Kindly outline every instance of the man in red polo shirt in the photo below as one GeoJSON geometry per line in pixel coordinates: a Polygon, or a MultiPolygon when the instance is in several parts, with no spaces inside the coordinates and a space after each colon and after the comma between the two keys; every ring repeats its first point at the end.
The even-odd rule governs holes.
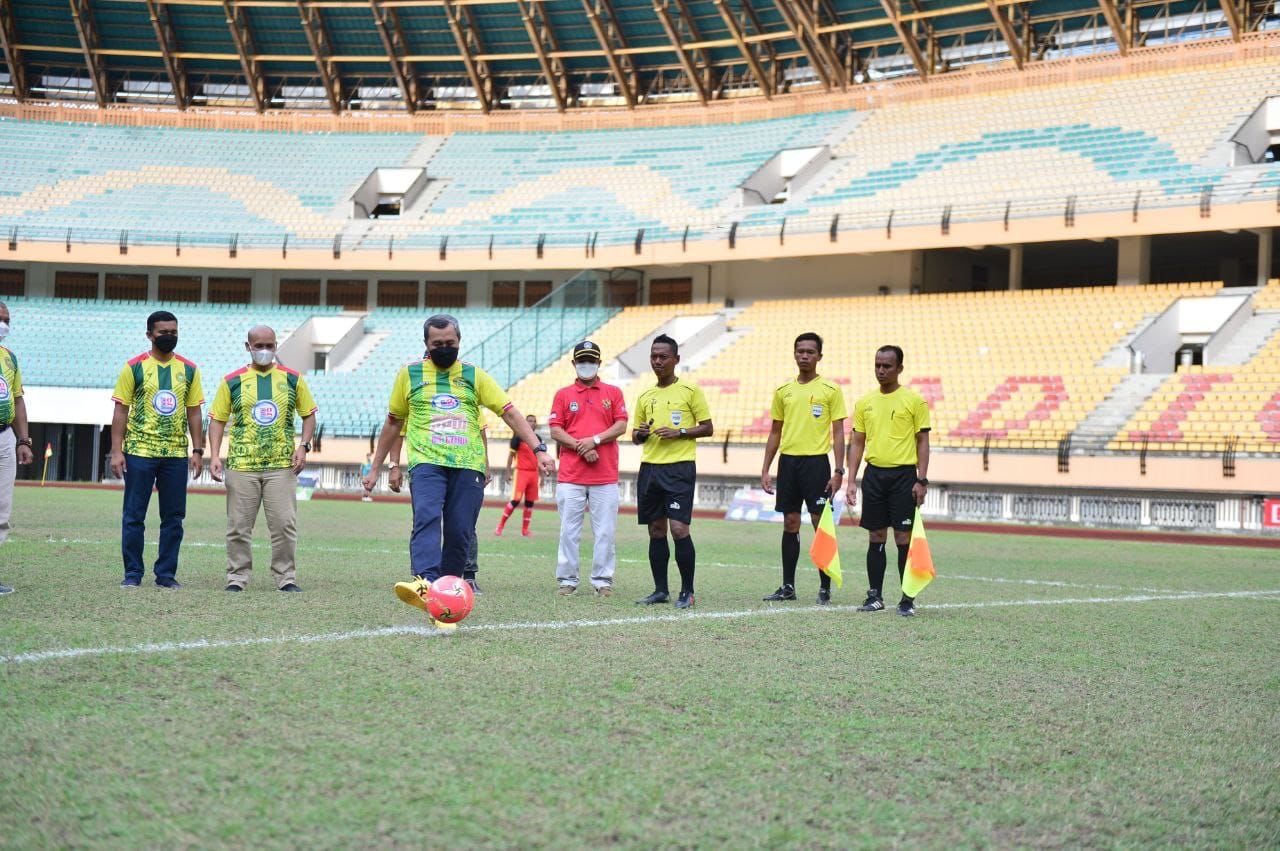
{"type": "Polygon", "coordinates": [[[557,569],[558,593],[563,596],[574,594],[579,582],[579,547],[585,513],[589,510],[594,534],[593,562],[591,580],[596,596],[611,597],[616,562],[615,533],[619,499],[618,484],[619,452],[616,440],[625,432],[628,417],[622,393],[618,387],[600,381],[597,374],[602,360],[599,347],[590,340],[578,343],[573,350],[573,361],[577,378],[573,384],[558,391],[555,395],[549,421],[551,438],[562,447],[556,494],[561,523],[557,569]]]}

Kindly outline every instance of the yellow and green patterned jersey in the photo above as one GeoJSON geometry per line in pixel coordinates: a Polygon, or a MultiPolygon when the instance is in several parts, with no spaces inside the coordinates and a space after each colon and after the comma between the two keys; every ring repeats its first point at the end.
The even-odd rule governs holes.
{"type": "Polygon", "coordinates": [[[17,399],[23,396],[23,389],[20,371],[17,360],[11,351],[0,345],[0,425],[9,425],[14,421],[17,399]]]}
{"type": "Polygon", "coordinates": [[[266,372],[246,366],[226,376],[218,387],[210,411],[211,419],[231,423],[228,433],[228,469],[244,472],[257,472],[291,467],[295,447],[295,416],[305,417],[315,413],[317,406],[305,380],[299,373],[274,363],[266,372]]]}
{"type": "Polygon", "coordinates": [[[195,364],[175,354],[166,362],[157,361],[150,352],[144,352],[126,363],[120,374],[112,398],[129,409],[123,448],[124,453],[145,457],[185,457],[187,453],[187,408],[202,406],[204,399],[199,370],[195,364]]]}
{"type": "Polygon", "coordinates": [[[486,446],[481,431],[481,407],[500,415],[511,406],[508,396],[487,373],[475,366],[459,361],[446,370],[440,370],[428,359],[412,362],[401,368],[394,383],[389,405],[390,415],[408,422],[405,431],[409,470],[421,463],[487,472],[486,446]]]}

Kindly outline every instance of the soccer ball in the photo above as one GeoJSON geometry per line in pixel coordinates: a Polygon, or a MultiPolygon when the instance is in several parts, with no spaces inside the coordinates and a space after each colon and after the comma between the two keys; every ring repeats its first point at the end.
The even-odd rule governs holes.
{"type": "Polygon", "coordinates": [[[426,597],[427,610],[434,619],[443,623],[455,623],[464,619],[472,610],[474,603],[474,594],[469,584],[459,577],[446,574],[432,582],[426,597]]]}

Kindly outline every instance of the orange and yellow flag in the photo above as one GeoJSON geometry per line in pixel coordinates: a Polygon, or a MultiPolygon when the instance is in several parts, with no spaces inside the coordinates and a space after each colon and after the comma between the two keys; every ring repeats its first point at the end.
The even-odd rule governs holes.
{"type": "Polygon", "coordinates": [[[917,506],[914,519],[910,544],[902,582],[902,591],[904,595],[914,598],[937,576],[927,539],[926,532],[919,507],[917,506]]]}
{"type": "Polygon", "coordinates": [[[831,501],[828,500],[823,510],[809,553],[812,560],[818,569],[829,575],[837,588],[842,587],[842,578],[837,540],[835,534],[835,525],[831,501]]]}

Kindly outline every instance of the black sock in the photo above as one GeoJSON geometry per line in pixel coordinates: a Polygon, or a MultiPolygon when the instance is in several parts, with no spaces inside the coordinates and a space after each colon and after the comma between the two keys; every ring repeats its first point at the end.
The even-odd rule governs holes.
{"type": "Polygon", "coordinates": [[[886,543],[869,543],[866,560],[869,589],[877,596],[881,595],[882,584],[887,565],[886,543]]]}
{"type": "Polygon", "coordinates": [[[789,586],[794,586],[797,567],[800,551],[799,534],[784,531],[782,535],[781,552],[782,556],[783,584],[789,586]]]}
{"type": "Polygon", "coordinates": [[[694,589],[695,559],[695,548],[691,537],[675,539],[675,555],[677,564],[681,577],[681,593],[693,593],[694,589]]]}
{"type": "Polygon", "coordinates": [[[824,571],[819,571],[820,583],[820,588],[823,590],[830,591],[831,585],[831,577],[824,571]]]}
{"type": "Polygon", "coordinates": [[[668,542],[665,536],[661,538],[650,538],[649,547],[649,559],[654,582],[655,591],[668,593],[668,584],[667,575],[670,552],[668,542]]]}

